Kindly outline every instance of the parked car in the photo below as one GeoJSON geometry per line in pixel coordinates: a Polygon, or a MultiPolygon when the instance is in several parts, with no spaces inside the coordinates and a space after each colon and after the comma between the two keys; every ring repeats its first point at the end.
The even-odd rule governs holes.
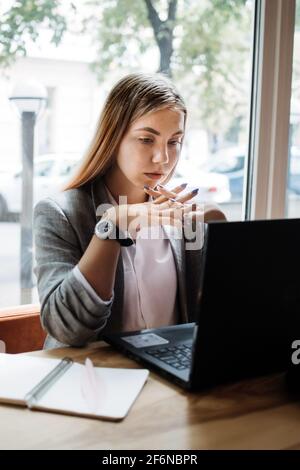
{"type": "Polygon", "coordinates": [[[225,175],[228,179],[231,196],[231,201],[241,201],[243,194],[244,171],[246,148],[241,146],[242,147],[232,147],[220,150],[214,154],[203,164],[202,169],[209,172],[215,172],[221,175],[225,175]]]}
{"type": "Polygon", "coordinates": [[[199,191],[197,195],[193,200],[200,203],[207,202],[213,202],[219,204],[229,202],[231,198],[228,179],[225,175],[219,174],[215,172],[207,172],[202,170],[194,165],[188,160],[184,160],[178,164],[175,174],[167,185],[170,188],[174,187],[185,182],[189,184],[185,191],[190,189],[199,188],[199,191]]]}
{"type": "MultiPolygon", "coordinates": [[[[204,163],[202,168],[204,171],[213,172],[224,175],[228,177],[232,201],[241,201],[243,196],[244,177],[245,169],[245,163],[246,147],[232,147],[220,150],[210,157],[208,161],[204,163]]],[[[291,147],[291,152],[289,174],[287,180],[287,186],[290,193],[300,195],[300,149],[296,146],[291,147]]]]}
{"type": "MultiPolygon", "coordinates": [[[[56,192],[67,182],[79,161],[80,156],[76,154],[46,154],[36,158],[34,162],[34,204],[44,197],[50,196],[56,192]]],[[[9,214],[19,214],[21,210],[22,178],[22,170],[19,169],[12,173],[6,172],[0,174],[0,220],[6,220],[9,214]]]]}

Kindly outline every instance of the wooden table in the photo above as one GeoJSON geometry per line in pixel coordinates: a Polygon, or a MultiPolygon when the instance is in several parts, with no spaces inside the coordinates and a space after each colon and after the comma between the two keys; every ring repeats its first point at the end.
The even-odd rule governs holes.
{"type": "MultiPolygon", "coordinates": [[[[282,375],[271,376],[220,387],[208,393],[192,394],[184,391],[155,374],[151,373],[148,381],[126,418],[120,422],[103,421],[29,410],[14,406],[0,405],[0,449],[151,449],[155,450],[168,449],[300,449],[300,402],[292,401],[285,391],[282,375]]],[[[60,358],[67,355],[82,363],[86,357],[90,357],[95,365],[107,367],[140,367],[135,362],[121,355],[103,342],[98,342],[84,349],[69,348],[35,352],[30,354],[39,356],[60,358]]]]}

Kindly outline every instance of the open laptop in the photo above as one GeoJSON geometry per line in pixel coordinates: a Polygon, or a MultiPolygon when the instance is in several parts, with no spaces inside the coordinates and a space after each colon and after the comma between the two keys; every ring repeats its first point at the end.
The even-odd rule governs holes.
{"type": "Polygon", "coordinates": [[[243,222],[218,222],[208,224],[204,252],[204,260],[201,278],[201,294],[199,311],[196,323],[183,324],[161,328],[134,332],[104,335],[104,340],[113,345],[131,357],[154,369],[179,385],[190,390],[201,390],[218,384],[287,369],[292,355],[291,344],[296,339],[300,339],[300,219],[288,220],[247,221],[243,222]]]}

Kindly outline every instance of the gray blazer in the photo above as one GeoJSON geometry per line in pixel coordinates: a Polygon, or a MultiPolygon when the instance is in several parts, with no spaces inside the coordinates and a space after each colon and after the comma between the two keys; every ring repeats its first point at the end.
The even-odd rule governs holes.
{"type": "MultiPolygon", "coordinates": [[[[118,262],[112,301],[108,305],[100,300],[96,301],[77,279],[72,272],[84,253],[93,235],[96,222],[101,218],[95,214],[100,204],[110,202],[101,177],[97,178],[79,189],[68,190],[60,193],[55,197],[44,199],[37,203],[34,210],[35,266],[34,271],[36,275],[41,309],[41,323],[48,334],[44,347],[48,349],[67,345],[82,346],[89,342],[100,339],[102,333],[122,331],[122,314],[124,279],[122,257],[121,253],[118,262]]],[[[176,266],[178,283],[177,304],[180,323],[194,321],[200,294],[200,278],[202,250],[186,250],[184,240],[170,237],[169,227],[163,227],[171,243],[176,266]]]]}

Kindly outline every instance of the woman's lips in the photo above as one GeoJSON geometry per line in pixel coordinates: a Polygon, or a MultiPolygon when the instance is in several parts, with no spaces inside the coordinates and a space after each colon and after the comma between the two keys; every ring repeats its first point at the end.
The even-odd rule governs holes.
{"type": "Polygon", "coordinates": [[[154,179],[158,179],[162,178],[163,174],[155,173],[143,173],[149,178],[154,179]]]}

